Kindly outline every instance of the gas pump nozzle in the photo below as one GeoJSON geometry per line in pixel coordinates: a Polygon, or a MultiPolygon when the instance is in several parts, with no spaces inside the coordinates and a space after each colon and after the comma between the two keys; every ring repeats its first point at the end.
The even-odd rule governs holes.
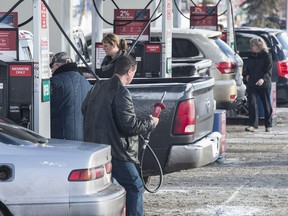
{"type": "Polygon", "coordinates": [[[153,110],[152,116],[155,117],[159,118],[161,111],[165,109],[166,108],[163,102],[166,95],[166,90],[163,94],[161,99],[160,102],[155,103],[154,106],[154,112],[153,110]]]}
{"type": "MultiPolygon", "coordinates": [[[[163,180],[163,173],[161,165],[156,155],[150,146],[149,147],[150,131],[145,138],[141,135],[140,136],[144,142],[142,148],[142,152],[139,169],[140,169],[140,173],[144,188],[148,191],[148,192],[153,193],[157,192],[161,187],[163,180]],[[152,191],[148,186],[147,187],[143,178],[142,166],[144,158],[146,148],[147,146],[150,151],[150,152],[156,161],[159,168],[160,175],[160,179],[158,187],[152,191]]],[[[165,109],[166,108],[163,102],[166,95],[166,90],[163,94],[161,99],[160,102],[155,103],[154,106],[154,110],[151,116],[159,118],[161,111],[165,109]]]]}

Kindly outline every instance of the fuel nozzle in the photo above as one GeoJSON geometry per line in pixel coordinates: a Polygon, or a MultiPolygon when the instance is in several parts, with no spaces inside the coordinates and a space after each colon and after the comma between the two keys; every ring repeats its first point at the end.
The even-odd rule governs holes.
{"type": "Polygon", "coordinates": [[[165,109],[166,108],[163,102],[166,95],[166,91],[165,91],[162,96],[161,101],[154,104],[154,110],[152,114],[153,117],[155,117],[159,118],[161,111],[165,109]]]}

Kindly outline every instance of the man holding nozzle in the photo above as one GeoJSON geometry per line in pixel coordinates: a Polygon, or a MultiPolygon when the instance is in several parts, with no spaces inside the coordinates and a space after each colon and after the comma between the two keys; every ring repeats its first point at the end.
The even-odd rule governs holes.
{"type": "Polygon", "coordinates": [[[84,140],[90,142],[101,143],[111,145],[112,153],[112,175],[117,181],[121,185],[126,189],[126,216],[143,216],[143,184],[136,165],[139,164],[138,155],[138,135],[146,136],[157,126],[159,119],[150,115],[140,119],[136,116],[132,99],[129,91],[125,86],[131,83],[137,69],[137,64],[134,58],[128,55],[123,55],[118,58],[115,67],[115,73],[110,79],[103,81],[98,81],[93,87],[89,94],[86,98],[82,106],[82,111],[84,115],[84,140]]]}

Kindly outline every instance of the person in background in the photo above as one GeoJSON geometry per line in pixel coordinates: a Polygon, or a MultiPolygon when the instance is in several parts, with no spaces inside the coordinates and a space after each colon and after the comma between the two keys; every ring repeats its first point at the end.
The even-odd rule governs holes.
{"type": "Polygon", "coordinates": [[[223,34],[220,35],[220,39],[223,39],[221,40],[226,41],[226,33],[224,32],[225,28],[224,28],[223,24],[219,23],[217,26],[217,31],[219,31],[223,34]]]}
{"type": "Polygon", "coordinates": [[[137,64],[134,58],[128,55],[121,55],[118,59],[115,66],[115,73],[111,78],[100,83],[96,83],[85,100],[82,106],[82,111],[84,115],[84,141],[111,145],[112,159],[112,177],[121,185],[126,189],[126,216],[143,216],[143,184],[137,168],[139,163],[138,156],[138,135],[143,135],[144,137],[157,127],[159,119],[151,115],[142,117],[141,119],[136,116],[132,99],[129,91],[125,86],[131,83],[137,68],[137,64]]]}
{"type": "Polygon", "coordinates": [[[88,92],[91,88],[91,84],[77,71],[77,67],[76,63],[72,61],[68,54],[64,52],[57,52],[52,58],[50,65],[52,76],[50,79],[51,93],[51,99],[50,103],[51,109],[51,138],[65,139],[72,140],[76,140],[83,141],[83,116],[81,111],[81,107],[84,100],[88,92]]]}
{"type": "Polygon", "coordinates": [[[108,33],[103,37],[102,42],[106,55],[103,60],[101,64],[101,69],[98,75],[99,77],[104,78],[109,78],[113,76],[115,67],[115,64],[120,55],[126,54],[128,48],[126,40],[122,39],[119,39],[119,37],[113,33],[108,33]]]}
{"type": "Polygon", "coordinates": [[[270,132],[272,128],[272,107],[270,97],[271,88],[272,84],[271,80],[272,70],[272,59],[269,53],[269,50],[264,40],[260,37],[255,37],[250,40],[250,45],[251,51],[248,57],[246,65],[245,78],[247,82],[247,88],[249,111],[249,127],[244,128],[247,131],[254,132],[258,127],[258,110],[257,101],[258,95],[264,107],[265,117],[265,131],[270,132]]]}

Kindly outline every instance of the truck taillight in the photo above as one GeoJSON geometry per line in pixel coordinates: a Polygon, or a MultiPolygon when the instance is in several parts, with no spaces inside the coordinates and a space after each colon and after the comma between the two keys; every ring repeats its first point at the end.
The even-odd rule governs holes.
{"type": "Polygon", "coordinates": [[[177,108],[175,120],[174,119],[173,134],[176,135],[184,135],[193,134],[195,130],[195,107],[194,100],[190,99],[188,100],[182,101],[178,106],[177,108]]]}
{"type": "MultiPolygon", "coordinates": [[[[97,167],[88,169],[79,169],[71,171],[70,175],[69,173],[68,181],[89,181],[98,179],[103,177],[105,172],[104,167],[105,166],[101,166],[97,167]]],[[[107,170],[107,167],[106,168],[107,170]]],[[[111,170],[110,171],[111,173],[111,170]]]]}
{"type": "Polygon", "coordinates": [[[288,61],[286,60],[282,60],[284,61],[279,61],[277,62],[278,74],[279,76],[284,78],[288,79],[288,61]]]}
{"type": "Polygon", "coordinates": [[[221,73],[224,74],[229,74],[237,72],[235,70],[237,66],[235,63],[229,62],[219,62],[215,64],[217,65],[216,66],[221,73]]]}

